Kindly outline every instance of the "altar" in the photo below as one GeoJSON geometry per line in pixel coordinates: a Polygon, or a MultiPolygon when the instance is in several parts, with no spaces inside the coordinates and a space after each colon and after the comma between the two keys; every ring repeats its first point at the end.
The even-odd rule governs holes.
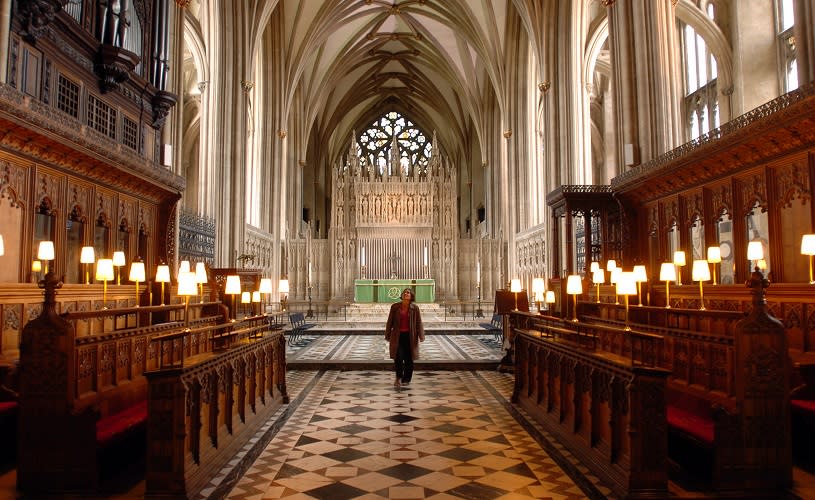
{"type": "Polygon", "coordinates": [[[355,286],[354,301],[358,303],[391,303],[401,301],[401,293],[404,288],[411,288],[414,292],[417,303],[433,303],[435,300],[435,280],[431,279],[417,279],[413,280],[397,279],[356,279],[354,282],[355,286]]]}

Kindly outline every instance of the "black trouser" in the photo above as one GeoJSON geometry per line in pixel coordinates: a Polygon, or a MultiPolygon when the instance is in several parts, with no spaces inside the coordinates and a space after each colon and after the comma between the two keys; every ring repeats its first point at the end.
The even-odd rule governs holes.
{"type": "Polygon", "coordinates": [[[399,343],[395,360],[395,366],[396,378],[406,383],[411,382],[414,367],[411,344],[411,336],[409,332],[400,332],[399,337],[399,343]]]}

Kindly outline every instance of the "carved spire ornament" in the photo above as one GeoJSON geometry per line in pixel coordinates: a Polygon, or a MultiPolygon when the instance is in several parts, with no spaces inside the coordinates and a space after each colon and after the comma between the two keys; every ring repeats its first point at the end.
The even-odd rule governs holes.
{"type": "Polygon", "coordinates": [[[20,0],[18,8],[18,16],[23,27],[23,32],[21,33],[26,40],[33,43],[39,38],[43,36],[56,15],[68,2],[68,0],[20,0]]]}

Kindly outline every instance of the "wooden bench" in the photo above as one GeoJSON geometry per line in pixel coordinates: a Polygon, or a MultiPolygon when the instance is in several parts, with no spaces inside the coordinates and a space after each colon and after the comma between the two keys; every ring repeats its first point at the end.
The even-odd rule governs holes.
{"type": "Polygon", "coordinates": [[[289,319],[291,326],[291,328],[288,339],[289,344],[292,344],[298,341],[303,334],[308,330],[317,326],[316,323],[307,323],[304,313],[301,312],[289,313],[289,319]]]}
{"type": "Polygon", "coordinates": [[[212,333],[204,328],[214,328],[226,322],[222,315],[201,316],[211,304],[190,305],[190,322],[177,321],[117,330],[112,326],[118,322],[107,319],[133,315],[148,316],[155,311],[184,311],[184,305],[152,306],[56,314],[56,282],[46,277],[44,302],[41,314],[24,327],[21,339],[19,369],[18,452],[17,487],[26,493],[91,492],[98,488],[103,464],[110,464],[113,459],[143,453],[147,418],[147,382],[143,373],[158,367],[163,359],[183,351],[189,356],[212,350],[212,333]],[[183,343],[169,344],[160,349],[150,340],[156,336],[189,329],[201,332],[183,343]],[[78,335],[74,324],[84,323],[110,324],[112,329],[89,335],[78,335]],[[119,446],[127,441],[135,445],[126,453],[120,453],[119,446]]]}
{"type": "Polygon", "coordinates": [[[485,329],[490,333],[494,335],[496,341],[501,341],[503,338],[503,323],[501,314],[493,314],[490,323],[479,323],[479,326],[485,329]]]}

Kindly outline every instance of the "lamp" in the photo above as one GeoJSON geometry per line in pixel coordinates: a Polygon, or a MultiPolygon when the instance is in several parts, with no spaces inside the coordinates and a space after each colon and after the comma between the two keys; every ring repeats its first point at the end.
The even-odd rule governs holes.
{"type": "Polygon", "coordinates": [[[614,259],[607,260],[606,271],[610,272],[614,270],[617,267],[616,262],[614,259]]]}
{"type": "Polygon", "coordinates": [[[701,260],[694,260],[692,270],[692,281],[699,281],[700,299],[700,310],[705,310],[703,294],[703,282],[710,280],[711,276],[707,260],[699,259],[701,260]]]}
{"type": "Polygon", "coordinates": [[[572,295],[574,305],[572,322],[578,322],[577,313],[577,296],[583,293],[582,283],[581,279],[579,275],[569,275],[567,279],[567,294],[572,295]]]}
{"type": "Polygon", "coordinates": [[[522,291],[520,279],[512,279],[510,283],[510,291],[514,294],[515,304],[514,310],[518,311],[517,310],[517,294],[521,292],[522,291]]]}
{"type": "Polygon", "coordinates": [[[44,262],[44,273],[48,275],[48,261],[54,260],[55,256],[54,245],[53,241],[39,241],[37,259],[44,262]]]}
{"type": "Polygon", "coordinates": [[[177,296],[183,296],[185,301],[185,310],[184,315],[185,327],[188,323],[188,315],[189,297],[197,294],[197,286],[195,274],[188,270],[179,272],[178,277],[178,283],[177,296]]]}
{"type": "Polygon", "coordinates": [[[554,291],[550,290],[545,292],[545,302],[548,304],[554,304],[556,301],[556,299],[554,291]]]}
{"type": "Polygon", "coordinates": [[[677,267],[676,274],[677,285],[680,286],[682,285],[681,274],[681,267],[686,266],[686,257],[684,251],[679,250],[674,252],[673,260],[673,264],[677,267]]]}
{"type": "Polygon", "coordinates": [[[179,264],[178,275],[179,277],[182,272],[190,272],[191,270],[189,261],[185,260],[182,260],[179,264]]]}
{"type": "Polygon", "coordinates": [[[638,295],[638,283],[635,272],[621,272],[618,278],[617,285],[618,293],[624,296],[625,310],[625,330],[630,331],[631,329],[629,325],[629,295],[638,295]]]}
{"type": "Polygon", "coordinates": [[[136,283],[135,291],[136,289],[136,307],[139,307],[139,283],[145,281],[145,266],[143,262],[135,261],[131,263],[129,274],[129,280],[136,283]]]}
{"type": "Polygon", "coordinates": [[[31,269],[32,273],[36,273],[37,277],[36,275],[37,281],[39,278],[39,274],[42,270],[42,262],[39,260],[33,260],[31,265],[31,269]]]}
{"type": "Polygon", "coordinates": [[[590,271],[592,274],[596,272],[596,271],[600,269],[600,263],[596,261],[592,261],[590,265],[590,271]]]}
{"type": "Polygon", "coordinates": [[[90,246],[85,246],[81,248],[80,263],[84,265],[85,271],[85,277],[86,285],[90,284],[89,277],[89,264],[93,264],[95,261],[95,252],[94,247],[90,246]]]}
{"type": "Polygon", "coordinates": [[[203,303],[204,302],[203,291],[203,284],[208,282],[206,267],[204,262],[197,262],[195,269],[196,282],[199,286],[200,298],[200,302],[203,303]]]}
{"type": "Polygon", "coordinates": [[[226,280],[224,294],[232,296],[232,310],[231,308],[232,317],[234,320],[235,312],[235,295],[241,295],[241,288],[240,277],[236,275],[229,275],[226,280]]]}
{"type": "Polygon", "coordinates": [[[647,282],[647,273],[646,269],[644,265],[635,265],[633,269],[633,277],[636,284],[638,300],[638,307],[643,305],[642,295],[641,291],[642,283],[647,282]]]}
{"type": "MultiPolygon", "coordinates": [[[[261,294],[267,295],[272,293],[272,282],[270,278],[262,278],[260,281],[258,291],[261,294]]],[[[263,296],[261,296],[261,304],[262,312],[265,313],[266,311],[265,304],[263,301],[263,296]]]]}
{"type": "Polygon", "coordinates": [[[545,291],[545,282],[543,278],[533,278],[532,283],[532,290],[533,296],[537,306],[539,313],[541,310],[541,305],[545,291]]]}
{"type": "Polygon", "coordinates": [[[169,265],[163,264],[158,266],[156,272],[155,281],[161,283],[161,306],[165,305],[165,289],[164,291],[165,283],[170,283],[170,274],[169,265]]]}
{"type": "Polygon", "coordinates": [[[246,306],[242,305],[244,304],[250,304],[251,302],[251,292],[249,291],[242,291],[241,296],[241,300],[242,308],[244,313],[244,317],[246,314],[246,306]]]}
{"type": "Polygon", "coordinates": [[[747,256],[748,260],[755,262],[755,267],[758,271],[759,267],[759,261],[764,259],[764,253],[762,243],[759,241],[752,241],[748,243],[747,256]]]}
{"type": "Polygon", "coordinates": [[[96,263],[96,274],[95,279],[103,282],[103,309],[107,309],[106,297],[107,289],[107,281],[114,279],[113,263],[112,259],[99,259],[96,263]]]}
{"type": "Polygon", "coordinates": [[[717,285],[716,272],[716,264],[720,264],[722,260],[721,255],[721,246],[712,246],[707,248],[707,262],[712,264],[713,285],[717,285]]]}
{"type": "Polygon", "coordinates": [[[0,256],[4,255],[4,243],[2,235],[0,235],[0,256]]]}
{"type": "Polygon", "coordinates": [[[121,272],[120,269],[122,265],[123,267],[126,263],[125,255],[123,251],[115,251],[113,254],[112,263],[116,268],[116,275],[117,285],[120,285],[121,272]]]}
{"type": "Polygon", "coordinates": [[[615,305],[619,304],[619,295],[618,290],[617,283],[619,279],[620,273],[622,273],[622,268],[615,267],[615,268],[611,270],[609,280],[610,284],[614,284],[615,296],[615,305]]]}
{"type": "Polygon", "coordinates": [[[596,302],[600,304],[600,285],[605,283],[605,271],[598,266],[596,270],[593,271],[592,280],[596,287],[597,294],[597,298],[596,302]]]}
{"type": "Polygon", "coordinates": [[[670,296],[669,283],[676,280],[676,269],[675,264],[667,262],[661,264],[659,277],[660,281],[665,281],[666,285],[666,303],[665,308],[670,308],[670,296]]]}
{"type": "Polygon", "coordinates": [[[802,236],[801,247],[801,254],[809,256],[809,284],[815,284],[815,279],[813,276],[813,256],[815,256],[815,234],[805,234],[802,236]]]}
{"type": "Polygon", "coordinates": [[[282,278],[279,282],[279,292],[281,296],[281,308],[283,311],[287,311],[287,297],[289,293],[289,282],[287,278],[282,278]]]}

